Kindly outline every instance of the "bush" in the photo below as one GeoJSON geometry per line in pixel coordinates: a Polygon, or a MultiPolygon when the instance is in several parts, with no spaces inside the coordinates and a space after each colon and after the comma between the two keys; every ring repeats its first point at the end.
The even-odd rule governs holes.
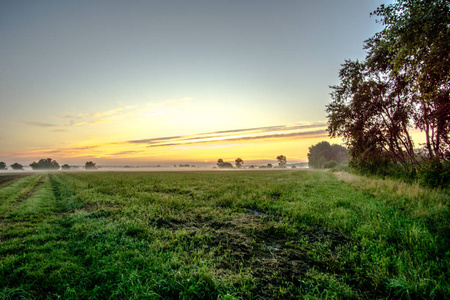
{"type": "Polygon", "coordinates": [[[418,165],[417,170],[417,176],[419,183],[423,185],[427,185],[433,187],[440,187],[445,188],[449,186],[450,182],[450,162],[442,162],[436,159],[428,159],[423,161],[418,165]]]}
{"type": "Polygon", "coordinates": [[[337,166],[339,164],[336,161],[332,160],[330,161],[328,161],[323,164],[323,168],[327,169],[331,169],[337,166]]]}

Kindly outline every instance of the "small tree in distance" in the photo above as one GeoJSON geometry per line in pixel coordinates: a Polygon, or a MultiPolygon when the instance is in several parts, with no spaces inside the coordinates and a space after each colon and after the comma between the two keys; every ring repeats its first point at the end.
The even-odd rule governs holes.
{"type": "Polygon", "coordinates": [[[277,156],[278,163],[280,168],[286,168],[286,165],[287,161],[286,156],[282,155],[278,155],[280,156],[277,156]]]}
{"type": "Polygon", "coordinates": [[[85,163],[85,169],[88,170],[92,170],[97,169],[96,164],[96,163],[91,162],[93,161],[89,161],[85,163]]]}
{"type": "Polygon", "coordinates": [[[65,164],[61,166],[61,169],[65,170],[69,170],[70,168],[71,167],[67,164],[65,164]]]}
{"type": "Polygon", "coordinates": [[[242,166],[243,163],[244,165],[244,161],[240,158],[237,158],[235,161],[236,166],[237,168],[241,168],[242,166]]]}
{"type": "Polygon", "coordinates": [[[17,163],[15,163],[9,166],[14,170],[24,170],[23,167],[24,166],[20,164],[16,162],[17,163]]]}
{"type": "Polygon", "coordinates": [[[0,170],[7,170],[6,165],[6,163],[2,162],[0,162],[0,170]]]}

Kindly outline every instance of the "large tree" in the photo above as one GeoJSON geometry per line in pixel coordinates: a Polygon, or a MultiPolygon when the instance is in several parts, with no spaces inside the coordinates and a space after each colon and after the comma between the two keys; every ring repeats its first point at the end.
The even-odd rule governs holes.
{"type": "Polygon", "coordinates": [[[31,166],[33,170],[38,169],[54,169],[58,170],[60,167],[58,163],[50,158],[46,158],[48,159],[40,159],[38,163],[34,162],[31,164],[29,165],[31,166]]]}
{"type": "Polygon", "coordinates": [[[308,159],[308,163],[309,167],[318,169],[325,167],[327,163],[331,162],[338,163],[344,163],[348,162],[348,150],[344,147],[336,144],[330,145],[330,143],[326,141],[322,141],[310,147],[309,146],[309,151],[307,155],[308,159]]]}
{"type": "Polygon", "coordinates": [[[378,20],[384,25],[384,29],[367,41],[368,57],[368,63],[374,69],[385,72],[392,76],[403,76],[408,84],[408,92],[411,98],[411,105],[414,109],[413,117],[415,126],[423,131],[426,137],[426,149],[429,157],[437,157],[441,159],[450,159],[450,141],[449,137],[450,125],[450,0],[399,0],[388,6],[381,6],[372,14],[382,18],[378,20]]]}
{"type": "Polygon", "coordinates": [[[413,142],[409,133],[410,129],[416,127],[425,132],[427,153],[430,158],[450,159],[450,146],[449,142],[450,122],[449,76],[450,72],[450,34],[449,1],[398,0],[393,4],[379,7],[373,14],[379,16],[384,27],[383,31],[366,41],[365,46],[368,54],[364,62],[346,60],[339,73],[340,84],[332,87],[332,103],[327,106],[329,122],[328,130],[331,137],[342,137],[347,145],[354,160],[365,161],[387,160],[407,166],[416,163],[413,142]]]}

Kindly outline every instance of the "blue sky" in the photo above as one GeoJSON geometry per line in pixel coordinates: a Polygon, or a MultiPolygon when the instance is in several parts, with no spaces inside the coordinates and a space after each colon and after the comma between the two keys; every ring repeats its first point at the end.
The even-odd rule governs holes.
{"type": "MultiPolygon", "coordinates": [[[[0,160],[11,162],[18,160],[39,159],[39,152],[51,151],[62,160],[76,163],[90,156],[100,161],[165,161],[191,159],[202,156],[214,158],[221,153],[216,144],[207,154],[204,146],[195,156],[183,150],[176,151],[168,145],[164,151],[172,153],[170,157],[146,150],[135,156],[103,156],[102,152],[65,155],[63,149],[102,145],[133,140],[159,138],[264,127],[317,124],[326,121],[325,105],[330,102],[329,85],[337,84],[340,64],[346,59],[364,59],[363,41],[382,29],[369,14],[385,1],[193,1],[4,1],[0,2],[0,102],[3,114],[0,120],[0,160]]],[[[259,140],[254,143],[249,139],[235,147],[230,143],[223,144],[229,151],[226,155],[233,157],[246,147],[266,148],[270,151],[286,152],[295,159],[305,159],[308,142],[298,136],[280,149],[259,140]]],[[[251,159],[264,159],[262,153],[251,159]]],[[[118,153],[137,150],[121,149],[118,153]]]]}

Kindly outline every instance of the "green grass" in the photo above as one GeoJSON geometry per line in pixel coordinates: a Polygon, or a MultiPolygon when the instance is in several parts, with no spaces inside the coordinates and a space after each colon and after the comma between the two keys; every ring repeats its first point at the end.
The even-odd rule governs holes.
{"type": "Polygon", "coordinates": [[[38,174],[22,178],[0,188],[0,299],[222,299],[355,299],[368,298],[441,299],[450,297],[449,269],[450,259],[450,229],[449,196],[447,192],[385,181],[338,175],[339,181],[332,172],[294,171],[184,172],[94,172],[38,174]]]}

